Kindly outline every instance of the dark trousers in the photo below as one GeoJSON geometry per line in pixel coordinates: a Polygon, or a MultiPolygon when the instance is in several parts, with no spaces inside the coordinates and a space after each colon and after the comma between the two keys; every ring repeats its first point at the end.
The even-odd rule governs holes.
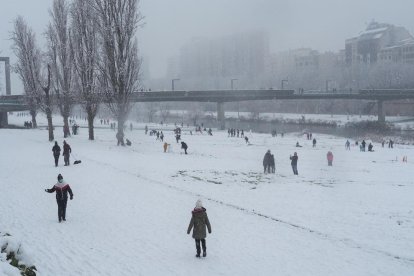
{"type": "Polygon", "coordinates": [[[70,155],[71,154],[67,153],[65,154],[64,155],[64,160],[65,166],[69,166],[70,165],[70,161],[69,157],[70,159],[70,155]]]}
{"type": "Polygon", "coordinates": [[[56,168],[58,166],[59,154],[58,155],[54,155],[55,164],[56,168]]]}
{"type": "Polygon", "coordinates": [[[61,200],[57,200],[58,208],[58,215],[59,223],[62,219],[65,220],[66,210],[67,203],[67,199],[63,199],[61,200]]]}
{"type": "Polygon", "coordinates": [[[297,165],[293,165],[292,163],[292,169],[295,175],[298,175],[297,165]]]}
{"type": "Polygon", "coordinates": [[[206,253],[206,240],[204,239],[195,239],[196,248],[197,252],[197,255],[200,255],[201,251],[200,244],[201,241],[201,245],[204,253],[205,251],[206,253]]]}
{"type": "Polygon", "coordinates": [[[187,154],[187,148],[184,148],[185,154],[187,154]]]}
{"type": "Polygon", "coordinates": [[[332,166],[332,162],[334,161],[329,161],[328,159],[328,166],[332,166]]]}

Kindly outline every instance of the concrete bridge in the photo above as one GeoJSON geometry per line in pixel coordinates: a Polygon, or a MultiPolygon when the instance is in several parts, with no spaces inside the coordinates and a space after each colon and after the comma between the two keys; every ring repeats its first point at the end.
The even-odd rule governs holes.
{"type": "MultiPolygon", "coordinates": [[[[354,91],[350,90],[336,91],[310,91],[296,92],[293,90],[211,90],[189,91],[166,91],[138,92],[131,94],[131,102],[217,102],[217,118],[220,123],[220,127],[224,129],[224,103],[229,102],[234,102],[260,100],[331,100],[336,99],[355,100],[369,100],[377,102],[378,110],[378,121],[385,122],[385,115],[383,111],[383,105],[384,101],[389,101],[407,99],[414,99],[414,89],[370,89],[354,91]]],[[[28,110],[24,95],[8,95],[6,96],[0,96],[0,127],[7,124],[7,112],[28,110]]]]}

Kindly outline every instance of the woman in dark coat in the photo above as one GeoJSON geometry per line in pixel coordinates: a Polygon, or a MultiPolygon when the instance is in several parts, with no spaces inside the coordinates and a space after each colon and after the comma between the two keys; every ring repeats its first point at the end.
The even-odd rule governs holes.
{"type": "Polygon", "coordinates": [[[205,242],[206,234],[206,226],[210,235],[211,233],[211,226],[207,215],[206,210],[202,205],[202,201],[200,199],[196,201],[196,206],[192,212],[192,217],[190,223],[188,227],[187,234],[190,234],[192,228],[194,228],[192,237],[195,239],[196,249],[197,254],[196,257],[200,257],[201,250],[200,245],[200,241],[202,246],[203,252],[203,257],[206,257],[206,240],[205,242]]]}
{"type": "Polygon", "coordinates": [[[64,161],[65,165],[63,166],[69,166],[70,164],[70,160],[71,148],[69,144],[64,140],[63,145],[63,151],[64,161]]]}
{"type": "Polygon", "coordinates": [[[54,156],[55,164],[56,168],[58,166],[58,162],[61,150],[61,149],[56,141],[55,140],[55,144],[53,148],[52,149],[53,154],[54,156]]]}

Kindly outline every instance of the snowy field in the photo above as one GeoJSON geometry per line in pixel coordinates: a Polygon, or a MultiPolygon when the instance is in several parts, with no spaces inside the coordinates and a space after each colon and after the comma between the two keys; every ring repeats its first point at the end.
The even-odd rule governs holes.
{"type": "MultiPolygon", "coordinates": [[[[161,142],[139,130],[127,131],[125,136],[133,142],[132,147],[116,147],[115,132],[108,129],[96,129],[96,141],[87,141],[87,130],[82,128],[79,135],[67,139],[76,158],[82,160],[82,164],[65,167],[61,156],[59,168],[54,167],[51,149],[54,144],[47,142],[47,133],[45,129],[0,130],[0,233],[8,232],[21,243],[23,255],[38,268],[38,275],[312,275],[387,275],[414,276],[414,146],[397,145],[394,149],[383,148],[378,144],[374,144],[375,153],[361,152],[354,145],[350,151],[345,151],[343,138],[314,134],[317,141],[317,148],[312,148],[311,142],[297,135],[273,138],[264,134],[248,134],[252,145],[247,145],[242,138],[227,138],[227,132],[214,132],[214,136],[182,134],[182,139],[189,145],[188,156],[182,153],[170,130],[165,130],[166,139],[172,146],[171,152],[163,153],[161,142]],[[202,198],[212,225],[212,234],[207,237],[207,258],[196,259],[194,240],[185,233],[197,198],[202,198]],[[53,186],[59,172],[71,186],[74,193],[74,200],[68,202],[66,223],[58,223],[55,196],[43,190],[53,186]],[[262,158],[268,148],[276,155],[276,175],[263,174],[262,158]],[[295,150],[299,156],[299,176],[294,176],[291,170],[289,157],[295,150]],[[333,167],[327,167],[326,154],[331,149],[335,157],[333,167]],[[408,156],[408,163],[400,162],[404,155],[408,156]],[[294,148],[296,141],[302,144],[303,148],[294,148]]],[[[54,135],[61,146],[63,141],[61,128],[57,128],[54,135]]],[[[11,117],[10,123],[21,123],[30,117],[11,117]]],[[[0,275],[8,275],[4,263],[0,268],[0,275]]],[[[61,118],[54,117],[56,123],[61,123],[61,118]]]]}

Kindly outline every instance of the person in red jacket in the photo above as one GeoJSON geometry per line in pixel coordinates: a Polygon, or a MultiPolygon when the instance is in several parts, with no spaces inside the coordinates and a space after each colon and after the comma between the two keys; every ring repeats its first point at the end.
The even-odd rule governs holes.
{"type": "Polygon", "coordinates": [[[50,189],[45,189],[46,192],[51,193],[56,192],[56,199],[58,207],[58,218],[59,222],[64,221],[66,221],[66,209],[68,197],[68,192],[70,196],[70,200],[74,199],[73,198],[73,194],[71,189],[69,185],[63,179],[63,177],[60,173],[57,178],[58,182],[50,189]]]}
{"type": "Polygon", "coordinates": [[[333,153],[330,151],[329,150],[327,154],[328,166],[332,166],[333,158],[333,153]]]}

